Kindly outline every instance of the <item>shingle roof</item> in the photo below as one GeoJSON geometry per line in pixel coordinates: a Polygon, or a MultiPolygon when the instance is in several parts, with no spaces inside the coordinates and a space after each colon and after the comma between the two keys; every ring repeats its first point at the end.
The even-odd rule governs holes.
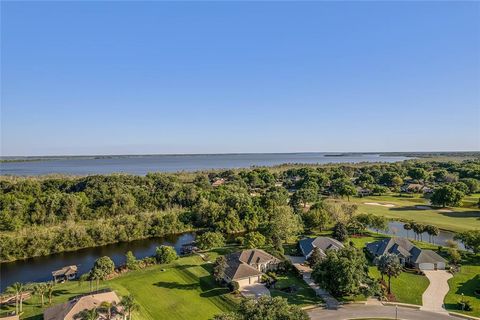
{"type": "Polygon", "coordinates": [[[429,263],[446,262],[446,260],[442,257],[433,251],[431,250],[423,250],[416,247],[414,247],[411,251],[412,256],[411,257],[412,262],[417,263],[429,263]]]}
{"type": "Polygon", "coordinates": [[[410,261],[414,263],[427,263],[446,262],[446,260],[432,250],[427,250],[421,249],[413,245],[408,239],[402,238],[386,238],[379,241],[367,244],[366,247],[369,252],[376,256],[379,256],[388,253],[390,253],[404,256],[405,258],[410,257],[410,261]]]}
{"type": "Polygon", "coordinates": [[[371,243],[367,244],[367,250],[374,255],[379,256],[388,253],[393,253],[398,252],[406,257],[410,256],[410,251],[414,246],[408,239],[402,238],[392,237],[394,238],[387,238],[371,243]]]}
{"type": "Polygon", "coordinates": [[[315,238],[308,238],[300,240],[299,243],[302,253],[306,256],[310,255],[314,248],[319,248],[321,255],[325,255],[326,251],[331,249],[336,250],[343,248],[344,246],[342,243],[334,239],[327,237],[319,237],[315,238]]]}
{"type": "Polygon", "coordinates": [[[244,250],[239,252],[232,253],[225,256],[226,260],[227,266],[225,270],[225,274],[232,280],[236,280],[252,276],[257,276],[262,274],[262,272],[255,268],[253,265],[266,263],[270,262],[273,263],[279,263],[280,260],[264,251],[259,249],[252,249],[248,250],[244,250]]]}
{"type": "Polygon", "coordinates": [[[44,320],[74,320],[76,315],[84,310],[89,310],[100,307],[103,302],[110,302],[119,303],[120,301],[117,295],[112,291],[107,291],[83,296],[69,301],[63,304],[56,305],[52,307],[45,310],[44,315],[44,320]]]}

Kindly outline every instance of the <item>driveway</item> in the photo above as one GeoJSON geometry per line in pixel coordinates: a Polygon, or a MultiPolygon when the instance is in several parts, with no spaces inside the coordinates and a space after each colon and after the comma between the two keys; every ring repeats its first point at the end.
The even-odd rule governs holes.
{"type": "Polygon", "coordinates": [[[341,306],[336,310],[317,308],[309,310],[307,312],[311,320],[341,320],[361,318],[382,318],[395,319],[397,315],[397,319],[412,320],[449,320],[456,319],[460,320],[461,318],[456,317],[445,314],[402,307],[389,306],[367,305],[350,305],[345,305],[341,306]]]}
{"type": "Polygon", "coordinates": [[[425,275],[429,279],[430,283],[428,287],[425,291],[422,296],[422,305],[421,310],[437,312],[447,312],[443,307],[444,296],[448,293],[449,289],[448,281],[453,275],[444,270],[436,270],[434,271],[424,271],[425,275]]]}
{"type": "Polygon", "coordinates": [[[247,285],[242,287],[240,291],[243,296],[247,298],[251,298],[256,299],[263,295],[270,296],[270,291],[264,285],[260,283],[256,283],[256,284],[247,285]]]}

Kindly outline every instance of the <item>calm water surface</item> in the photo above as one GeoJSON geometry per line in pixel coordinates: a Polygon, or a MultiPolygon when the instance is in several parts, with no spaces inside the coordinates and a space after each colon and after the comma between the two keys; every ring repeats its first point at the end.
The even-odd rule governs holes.
{"type": "Polygon", "coordinates": [[[320,164],[331,163],[389,162],[405,161],[408,157],[373,154],[356,154],[334,155],[326,153],[279,153],[277,154],[230,154],[196,155],[168,155],[134,156],[113,156],[109,158],[61,158],[50,160],[0,163],[0,174],[5,175],[42,175],[55,173],[76,175],[122,173],[127,173],[139,175],[144,175],[149,172],[165,172],[192,171],[214,169],[246,168],[253,166],[271,166],[289,163],[320,164]]]}
{"type": "Polygon", "coordinates": [[[79,275],[88,272],[92,267],[96,259],[103,256],[109,256],[114,262],[117,267],[125,263],[125,253],[131,250],[138,259],[153,255],[157,246],[164,245],[174,246],[179,254],[183,244],[191,243],[195,238],[195,233],[182,233],[184,234],[168,236],[163,238],[153,238],[122,243],[113,244],[97,247],[83,249],[71,252],[64,252],[47,256],[33,258],[0,264],[0,292],[13,283],[18,282],[24,283],[33,282],[48,281],[52,279],[51,272],[69,265],[78,265],[79,275]]]}
{"type": "MultiPolygon", "coordinates": [[[[397,221],[391,221],[388,225],[388,230],[380,231],[389,235],[395,235],[401,237],[407,237],[413,240],[415,235],[413,231],[411,230],[407,232],[403,227],[405,223],[397,221]]],[[[457,242],[460,249],[465,250],[464,244],[460,241],[454,240],[455,233],[448,231],[440,230],[439,235],[433,238],[433,244],[438,245],[446,246],[448,240],[457,242]]],[[[422,235],[422,240],[428,243],[429,239],[428,233],[424,232],[422,235]]],[[[374,229],[370,231],[375,231],[374,229]]]]}

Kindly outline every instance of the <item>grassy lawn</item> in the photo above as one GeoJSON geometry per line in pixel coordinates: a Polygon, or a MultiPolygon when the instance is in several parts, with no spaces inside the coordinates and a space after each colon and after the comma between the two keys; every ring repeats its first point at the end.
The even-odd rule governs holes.
{"type": "MultiPolygon", "coordinates": [[[[205,263],[199,256],[191,256],[181,258],[170,265],[158,265],[142,270],[131,272],[102,284],[101,287],[108,287],[116,291],[120,295],[133,294],[140,307],[140,311],[134,314],[134,319],[157,319],[163,317],[170,319],[211,319],[215,314],[234,309],[237,301],[228,291],[228,289],[218,287],[210,273],[212,265],[205,263]]],[[[85,283],[79,286],[77,281],[57,285],[54,296],[53,304],[61,303],[76,295],[89,291],[89,284],[85,283]]],[[[23,319],[42,319],[42,311],[38,298],[34,297],[25,302],[23,319]]],[[[215,257],[216,253],[211,253],[211,260],[215,257]]]]}
{"type": "MultiPolygon", "coordinates": [[[[392,292],[395,296],[398,302],[413,304],[418,305],[422,305],[422,295],[424,291],[425,291],[429,284],[429,280],[424,276],[408,272],[402,272],[399,277],[391,279],[392,292]]],[[[375,266],[370,266],[369,271],[370,275],[375,278],[381,278],[380,274],[375,266]]],[[[384,279],[387,281],[387,278],[384,279]]]]}
{"type": "Polygon", "coordinates": [[[480,317],[480,296],[474,294],[474,291],[480,289],[480,256],[478,256],[465,261],[460,270],[460,272],[456,273],[449,281],[450,290],[444,301],[446,308],[453,311],[460,312],[457,308],[458,301],[462,299],[462,292],[465,299],[469,300],[473,306],[473,311],[463,313],[474,316],[480,317]]]}
{"type": "MultiPolygon", "coordinates": [[[[358,205],[358,211],[361,213],[370,213],[387,217],[388,218],[398,220],[413,220],[420,223],[431,224],[445,230],[450,230],[456,232],[468,230],[480,229],[480,209],[476,208],[462,208],[464,207],[447,208],[453,212],[443,212],[436,209],[419,209],[414,206],[418,205],[423,206],[428,205],[428,200],[422,198],[416,197],[380,196],[371,196],[362,198],[351,198],[350,201],[358,205]],[[366,205],[365,202],[372,202],[394,204],[394,207],[385,207],[373,205],[366,205]]],[[[468,202],[475,202],[475,198],[479,199],[475,195],[468,198],[468,202]]]]}
{"type": "Polygon", "coordinates": [[[270,292],[273,297],[279,296],[288,299],[289,303],[298,305],[302,307],[305,306],[317,304],[322,302],[321,298],[316,295],[315,291],[308,286],[302,279],[298,277],[293,273],[288,273],[290,274],[279,276],[274,289],[270,289],[270,292]],[[288,293],[281,290],[281,289],[285,288],[295,286],[297,289],[297,291],[292,293],[288,293]]]}
{"type": "MultiPolygon", "coordinates": [[[[398,302],[420,305],[422,304],[422,295],[430,283],[427,278],[423,276],[407,272],[402,272],[398,278],[392,278],[391,282],[392,286],[392,292],[395,296],[398,302]]],[[[370,232],[368,236],[357,238],[351,238],[350,240],[354,243],[357,248],[361,248],[365,247],[365,244],[371,242],[379,240],[387,236],[378,234],[377,234],[370,232]]],[[[375,278],[381,278],[380,274],[375,266],[370,266],[369,271],[370,275],[375,278]]],[[[437,247],[427,243],[421,242],[413,242],[421,248],[430,249],[436,249],[437,247]]]]}

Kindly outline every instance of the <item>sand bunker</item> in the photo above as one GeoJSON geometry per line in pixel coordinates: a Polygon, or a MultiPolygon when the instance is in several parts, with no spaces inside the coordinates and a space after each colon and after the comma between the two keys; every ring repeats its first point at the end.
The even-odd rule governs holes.
{"type": "Polygon", "coordinates": [[[447,209],[440,209],[437,211],[442,212],[447,212],[445,213],[455,212],[453,210],[447,209]]]}
{"type": "Polygon", "coordinates": [[[384,207],[395,207],[395,205],[393,204],[383,204],[375,202],[367,202],[363,204],[368,205],[380,206],[384,207]]]}

